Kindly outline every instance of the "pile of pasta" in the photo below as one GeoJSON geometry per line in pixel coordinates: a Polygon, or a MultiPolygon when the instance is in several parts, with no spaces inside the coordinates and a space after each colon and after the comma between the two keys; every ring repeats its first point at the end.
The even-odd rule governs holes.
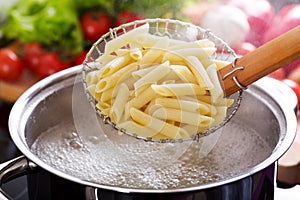
{"type": "Polygon", "coordinates": [[[228,107],[233,103],[233,99],[225,98],[218,77],[217,71],[230,62],[211,59],[216,50],[215,44],[207,38],[189,42],[173,39],[167,36],[159,36],[149,33],[149,25],[146,24],[127,32],[107,42],[104,49],[104,53],[97,60],[100,64],[97,70],[89,72],[86,76],[87,89],[96,101],[96,107],[113,122],[119,127],[142,137],[157,139],[185,139],[219,124],[224,120],[228,107]]]}

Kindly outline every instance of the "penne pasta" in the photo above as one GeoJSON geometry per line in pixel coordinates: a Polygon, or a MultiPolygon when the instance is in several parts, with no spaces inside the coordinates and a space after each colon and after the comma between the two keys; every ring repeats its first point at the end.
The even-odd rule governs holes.
{"type": "Polygon", "coordinates": [[[140,95],[136,96],[128,102],[129,107],[140,108],[147,104],[149,102],[153,99],[155,98],[156,94],[151,87],[146,87],[148,88],[144,90],[140,95]]]}
{"type": "Polygon", "coordinates": [[[199,127],[201,127],[205,126],[205,127],[209,126],[213,123],[214,119],[211,117],[206,116],[195,112],[192,112],[181,110],[169,108],[158,108],[160,109],[156,109],[153,113],[152,116],[158,118],[158,119],[174,121],[191,125],[199,127]]]}
{"type": "Polygon", "coordinates": [[[217,64],[216,65],[216,67],[217,71],[230,64],[232,62],[220,60],[213,60],[213,63],[217,64]]]}
{"type": "Polygon", "coordinates": [[[105,65],[101,69],[99,74],[98,75],[98,79],[106,77],[112,74],[120,69],[126,65],[130,63],[129,62],[131,58],[129,54],[127,54],[122,56],[121,56],[114,59],[110,61],[105,65]]]}
{"type": "Polygon", "coordinates": [[[210,56],[214,53],[215,53],[216,49],[215,47],[208,47],[204,48],[187,48],[171,51],[167,51],[169,52],[165,53],[163,60],[173,60],[180,59],[177,57],[182,57],[193,56],[197,57],[200,60],[205,59],[210,56]]]}
{"type": "Polygon", "coordinates": [[[228,107],[233,103],[233,99],[224,98],[222,87],[219,81],[217,71],[229,63],[212,58],[216,51],[215,44],[208,39],[204,39],[192,41],[181,41],[165,36],[153,35],[149,33],[149,25],[144,25],[127,32],[106,43],[103,55],[97,60],[100,65],[98,69],[87,74],[86,79],[87,89],[97,102],[96,107],[113,122],[119,127],[143,137],[150,137],[156,139],[181,139],[190,137],[197,133],[219,124],[225,119],[228,107]]]}
{"type": "Polygon", "coordinates": [[[96,92],[102,92],[108,89],[113,87],[124,80],[128,79],[130,77],[132,72],[136,70],[138,67],[137,63],[133,62],[122,68],[115,73],[108,77],[106,77],[100,80],[99,81],[96,86],[96,92]]]}
{"type": "Polygon", "coordinates": [[[119,126],[120,127],[126,130],[127,130],[132,133],[139,133],[140,136],[147,137],[151,137],[157,134],[153,131],[153,130],[146,126],[141,125],[133,121],[127,121],[120,123],[119,126]]]}
{"type": "Polygon", "coordinates": [[[197,99],[191,100],[184,100],[172,98],[156,98],[155,100],[155,104],[163,107],[170,108],[192,112],[199,113],[203,115],[213,115],[211,114],[216,112],[212,112],[213,106],[209,104],[203,102],[199,102],[197,99]]]}
{"type": "Polygon", "coordinates": [[[190,83],[179,83],[177,84],[170,84],[154,85],[156,84],[151,85],[151,87],[155,92],[156,93],[162,96],[171,96],[175,97],[186,96],[193,96],[202,95],[206,93],[206,90],[204,90],[198,85],[190,83]]]}
{"type": "Polygon", "coordinates": [[[122,47],[123,47],[130,43],[131,40],[132,42],[132,38],[134,38],[138,36],[138,35],[145,34],[149,32],[149,24],[145,24],[141,26],[129,31],[125,34],[120,35],[112,40],[108,41],[106,45],[105,44],[105,48],[104,52],[109,54],[113,52],[114,52],[122,47]]]}
{"type": "Polygon", "coordinates": [[[190,42],[186,42],[176,43],[176,41],[175,41],[173,46],[171,46],[167,49],[171,50],[169,51],[176,50],[190,48],[200,48],[215,47],[215,44],[211,41],[207,39],[203,39],[199,40],[190,42]]]}
{"type": "Polygon", "coordinates": [[[132,48],[134,49],[130,49],[130,54],[131,58],[132,58],[137,61],[142,59],[143,55],[141,50],[138,48],[132,48]]]}
{"type": "Polygon", "coordinates": [[[210,91],[211,97],[212,102],[214,103],[218,101],[219,99],[223,98],[224,94],[221,85],[219,83],[219,78],[216,70],[216,66],[217,65],[213,64],[207,68],[207,73],[214,86],[210,91]]]}
{"type": "Polygon", "coordinates": [[[186,138],[187,135],[188,137],[188,133],[185,132],[185,130],[177,126],[175,126],[166,122],[153,117],[137,109],[133,108],[130,109],[130,114],[134,120],[138,123],[150,128],[151,129],[156,133],[160,133],[172,139],[186,138]]]}
{"type": "Polygon", "coordinates": [[[168,46],[169,42],[169,38],[166,36],[164,37],[159,37],[158,41],[149,49],[147,49],[147,51],[144,55],[142,60],[139,61],[139,63],[141,66],[141,67],[146,64],[152,63],[156,63],[154,61],[158,59],[158,58],[162,56],[166,50],[166,49],[168,46]]]}
{"type": "Polygon", "coordinates": [[[126,84],[122,83],[118,89],[118,91],[115,99],[112,105],[110,112],[111,119],[116,122],[118,122],[120,121],[124,111],[126,102],[128,102],[129,96],[129,90],[126,84]]]}
{"type": "Polygon", "coordinates": [[[171,65],[170,67],[177,75],[183,82],[190,83],[196,83],[196,81],[194,75],[192,73],[186,66],[182,65],[171,65]]]}
{"type": "Polygon", "coordinates": [[[139,79],[145,76],[146,75],[158,66],[159,65],[153,65],[153,66],[145,68],[139,69],[133,72],[132,71],[132,76],[137,79],[139,79]]]}
{"type": "Polygon", "coordinates": [[[196,79],[200,87],[205,89],[209,90],[214,87],[214,86],[209,77],[207,74],[207,73],[201,62],[195,57],[193,56],[187,56],[186,58],[188,65],[188,66],[195,76],[196,79]]]}
{"type": "Polygon", "coordinates": [[[147,74],[141,78],[137,80],[134,84],[135,91],[136,90],[137,90],[141,87],[147,85],[157,82],[162,78],[167,75],[170,71],[169,63],[168,61],[164,63],[163,63],[152,70],[147,74]]]}

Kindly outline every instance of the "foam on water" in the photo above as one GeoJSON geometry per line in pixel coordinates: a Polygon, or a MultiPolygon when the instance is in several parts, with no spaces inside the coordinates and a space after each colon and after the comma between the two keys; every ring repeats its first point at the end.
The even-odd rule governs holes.
{"type": "Polygon", "coordinates": [[[57,169],[75,177],[95,183],[133,188],[161,189],[172,188],[187,187],[212,182],[238,174],[256,165],[267,158],[272,153],[272,148],[251,128],[233,121],[222,129],[222,133],[217,143],[209,154],[202,156],[200,150],[202,142],[190,142],[179,144],[167,144],[149,143],[125,136],[119,136],[115,134],[114,138],[109,138],[103,134],[93,135],[77,134],[74,126],[71,122],[56,126],[41,134],[31,147],[32,152],[36,154],[41,160],[57,169]]]}

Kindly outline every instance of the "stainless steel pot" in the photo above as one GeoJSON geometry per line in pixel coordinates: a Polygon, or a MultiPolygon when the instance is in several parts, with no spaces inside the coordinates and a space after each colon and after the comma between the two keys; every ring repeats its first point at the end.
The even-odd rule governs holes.
{"type": "MultiPolygon", "coordinates": [[[[109,196],[110,199],[119,199],[121,196],[127,199],[216,199],[259,199],[262,195],[271,200],[274,196],[274,188],[276,177],[276,162],[288,149],[292,143],[295,136],[297,123],[294,109],[297,103],[296,95],[286,86],[278,81],[268,78],[264,78],[253,84],[245,91],[242,104],[234,120],[237,120],[254,128],[260,135],[273,149],[270,156],[248,169],[221,180],[203,184],[186,187],[166,189],[143,189],[101,184],[85,180],[63,172],[47,164],[30,150],[31,146],[41,133],[65,120],[73,119],[72,106],[72,94],[74,86],[81,85],[80,79],[75,78],[80,74],[81,67],[77,66],[63,71],[53,75],[41,81],[30,88],[17,100],[12,109],[9,120],[9,125],[11,136],[16,145],[24,155],[11,161],[9,161],[0,165],[0,182],[1,184],[15,177],[41,168],[54,175],[77,184],[85,188],[86,194],[90,197],[98,198],[96,194],[101,198],[109,196]],[[265,188],[269,188],[266,192],[265,188]]],[[[0,198],[10,198],[1,189],[0,198]]],[[[246,158],[236,158],[241,160],[246,158]]]]}

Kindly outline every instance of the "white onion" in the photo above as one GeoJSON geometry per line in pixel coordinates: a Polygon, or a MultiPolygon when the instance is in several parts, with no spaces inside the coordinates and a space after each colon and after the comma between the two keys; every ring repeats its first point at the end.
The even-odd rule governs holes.
{"type": "Polygon", "coordinates": [[[240,44],[245,41],[245,39],[250,29],[246,14],[238,8],[230,6],[219,6],[211,8],[210,10],[206,12],[201,21],[200,26],[211,31],[216,35],[221,38],[232,47],[238,46],[240,44]]]}

